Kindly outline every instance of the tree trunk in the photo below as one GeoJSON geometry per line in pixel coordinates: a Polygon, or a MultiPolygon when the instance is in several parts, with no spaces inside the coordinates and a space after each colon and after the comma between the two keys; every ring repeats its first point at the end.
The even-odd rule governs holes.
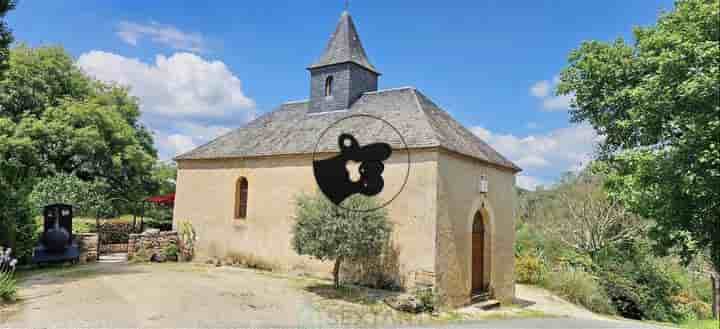
{"type": "Polygon", "coordinates": [[[342,257],[338,257],[335,262],[333,271],[334,285],[337,290],[340,286],[340,268],[342,260],[342,257]]]}
{"type": "Polygon", "coordinates": [[[711,274],[712,285],[713,297],[713,303],[712,307],[713,313],[713,317],[716,319],[720,319],[720,274],[716,273],[711,274]]]}

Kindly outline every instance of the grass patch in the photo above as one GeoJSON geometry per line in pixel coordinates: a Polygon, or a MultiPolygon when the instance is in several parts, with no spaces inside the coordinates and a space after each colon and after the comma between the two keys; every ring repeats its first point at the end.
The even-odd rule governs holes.
{"type": "Polygon", "coordinates": [[[715,320],[710,319],[712,320],[694,320],[686,322],[681,325],[681,328],[688,329],[720,329],[720,320],[715,319],[715,320]]]}

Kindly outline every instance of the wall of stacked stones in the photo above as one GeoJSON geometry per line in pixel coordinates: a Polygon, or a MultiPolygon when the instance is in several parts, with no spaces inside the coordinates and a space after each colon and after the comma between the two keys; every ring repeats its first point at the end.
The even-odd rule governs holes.
{"type": "Polygon", "coordinates": [[[178,247],[178,254],[181,250],[181,246],[179,242],[178,233],[175,231],[167,231],[149,230],[139,234],[130,234],[128,244],[128,258],[131,259],[135,257],[141,250],[148,259],[153,258],[153,255],[165,257],[165,250],[169,245],[174,244],[178,247]]]}
{"type": "Polygon", "coordinates": [[[95,233],[83,233],[81,234],[75,234],[76,238],[80,252],[79,262],[82,264],[87,263],[96,262],[98,258],[98,235],[95,233]]]}

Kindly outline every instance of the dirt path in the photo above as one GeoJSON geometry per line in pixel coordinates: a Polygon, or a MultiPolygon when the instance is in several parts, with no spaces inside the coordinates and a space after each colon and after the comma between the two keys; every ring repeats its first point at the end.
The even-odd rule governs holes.
{"type": "Polygon", "coordinates": [[[20,301],[0,314],[0,327],[176,327],[291,326],[298,323],[313,324],[326,324],[331,321],[312,307],[313,295],[293,286],[293,281],[236,269],[232,271],[185,264],[128,265],[115,263],[90,265],[59,272],[32,275],[20,283],[20,301]]]}
{"type": "Polygon", "coordinates": [[[519,304],[527,303],[527,309],[539,311],[550,315],[570,317],[581,319],[600,320],[608,320],[608,318],[594,313],[584,308],[569,302],[557,296],[542,288],[532,286],[516,284],[516,297],[519,304]]]}
{"type": "Polygon", "coordinates": [[[25,276],[20,281],[19,302],[0,309],[0,327],[46,328],[119,327],[199,327],[330,327],[334,326],[371,327],[423,326],[428,327],[487,328],[491,325],[504,328],[526,327],[541,328],[648,328],[604,318],[565,301],[540,288],[518,285],[517,292],[518,302],[525,305],[484,312],[472,307],[442,314],[438,317],[424,315],[411,315],[393,310],[383,304],[382,299],[390,292],[354,287],[337,290],[327,281],[293,277],[233,267],[217,267],[197,264],[177,263],[129,265],[122,261],[47,270],[25,276]],[[567,318],[542,318],[543,314],[567,318]]]}

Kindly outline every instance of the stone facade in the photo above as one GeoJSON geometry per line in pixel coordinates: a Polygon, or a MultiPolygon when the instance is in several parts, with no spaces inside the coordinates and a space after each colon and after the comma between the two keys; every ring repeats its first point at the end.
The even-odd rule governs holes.
{"type": "MultiPolygon", "coordinates": [[[[487,219],[484,276],[495,298],[508,303],[514,297],[513,252],[515,208],[514,172],[470,158],[436,148],[411,150],[411,170],[405,188],[387,208],[393,226],[392,245],[397,258],[391,264],[393,273],[389,276],[407,290],[434,285],[446,298],[449,305],[460,305],[470,301],[471,269],[470,258],[473,213],[481,211],[487,219]],[[477,190],[479,175],[488,176],[490,189],[485,195],[477,190]]],[[[317,188],[312,171],[311,155],[297,155],[215,160],[179,160],[174,218],[174,229],[182,221],[190,221],[198,234],[195,251],[197,259],[222,258],[234,253],[252,254],[286,270],[299,270],[324,276],[330,276],[333,264],[298,255],[291,248],[292,229],[296,195],[303,193],[316,193],[317,188]],[[245,177],[249,182],[247,218],[234,219],[235,185],[239,177],[245,177]]],[[[404,181],[407,155],[397,150],[385,164],[383,193],[396,190],[404,181]]],[[[358,268],[349,274],[345,268],[340,277],[353,278],[358,268]]]]}
{"type": "Polygon", "coordinates": [[[144,249],[144,254],[149,259],[153,257],[153,255],[161,256],[165,257],[165,248],[171,244],[178,246],[178,254],[180,253],[181,247],[179,242],[178,233],[175,231],[165,231],[149,230],[139,234],[130,234],[128,244],[128,259],[133,259],[141,249],[144,249]]]}
{"type": "Polygon", "coordinates": [[[75,234],[75,239],[77,240],[80,251],[79,263],[82,264],[94,262],[98,261],[98,235],[95,233],[82,233],[80,234],[75,234]]]}

